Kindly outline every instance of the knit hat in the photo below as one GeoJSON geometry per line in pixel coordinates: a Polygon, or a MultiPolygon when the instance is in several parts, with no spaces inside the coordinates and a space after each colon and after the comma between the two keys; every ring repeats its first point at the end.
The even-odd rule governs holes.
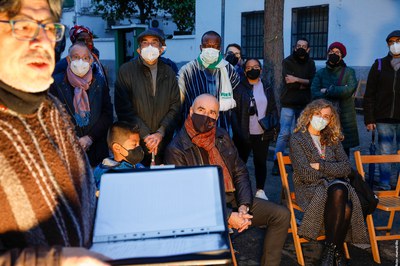
{"type": "Polygon", "coordinates": [[[92,39],[93,37],[93,35],[89,27],[88,27],[81,25],[75,25],[70,29],[69,34],[69,36],[72,43],[75,43],[77,37],[81,32],[85,32],[89,34],[92,39]]]}
{"type": "Polygon", "coordinates": [[[152,28],[151,28],[149,29],[148,29],[139,34],[138,39],[137,38],[138,43],[141,43],[144,37],[147,36],[153,36],[158,38],[160,42],[160,43],[164,43],[165,39],[164,35],[160,32],[159,31],[152,28]]]}
{"type": "Polygon", "coordinates": [[[388,44],[389,39],[393,37],[399,37],[400,39],[400,30],[397,30],[393,31],[387,36],[386,41],[388,44]]]}
{"type": "Polygon", "coordinates": [[[343,58],[347,55],[346,47],[341,43],[339,42],[335,42],[333,43],[329,46],[328,50],[333,50],[331,49],[335,48],[339,49],[342,55],[342,59],[343,58]]]}

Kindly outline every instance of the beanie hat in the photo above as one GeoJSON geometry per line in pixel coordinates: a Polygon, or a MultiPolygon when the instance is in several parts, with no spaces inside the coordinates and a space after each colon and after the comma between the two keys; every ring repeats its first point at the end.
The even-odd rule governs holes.
{"type": "Polygon", "coordinates": [[[328,50],[333,50],[331,49],[335,48],[339,49],[342,55],[342,59],[343,58],[347,55],[346,47],[341,43],[339,42],[335,42],[333,43],[329,46],[328,50]]]}
{"type": "Polygon", "coordinates": [[[393,37],[399,37],[400,39],[400,30],[397,30],[393,31],[387,36],[386,41],[388,44],[389,39],[393,37]]]}
{"type": "Polygon", "coordinates": [[[81,32],[85,32],[89,34],[92,39],[93,37],[93,35],[91,29],[89,27],[81,25],[75,25],[70,29],[69,34],[69,36],[72,43],[76,43],[75,42],[78,36],[81,32]]]}

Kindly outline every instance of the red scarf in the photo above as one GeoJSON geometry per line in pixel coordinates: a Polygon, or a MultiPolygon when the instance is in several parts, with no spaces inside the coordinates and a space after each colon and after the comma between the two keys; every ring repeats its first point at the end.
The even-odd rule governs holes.
{"type": "Polygon", "coordinates": [[[189,114],[188,117],[185,121],[185,128],[192,142],[197,146],[206,150],[209,157],[209,161],[210,165],[217,165],[222,167],[223,171],[225,190],[227,192],[231,192],[236,191],[233,184],[232,177],[224,161],[215,145],[216,126],[210,131],[203,133],[198,133],[194,128],[192,120],[189,114]]]}

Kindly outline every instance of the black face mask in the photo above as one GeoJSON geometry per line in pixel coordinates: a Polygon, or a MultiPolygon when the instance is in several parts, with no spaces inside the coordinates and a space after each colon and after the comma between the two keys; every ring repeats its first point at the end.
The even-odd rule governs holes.
{"type": "Polygon", "coordinates": [[[247,70],[246,75],[249,79],[254,80],[258,78],[259,78],[260,74],[261,74],[261,70],[259,69],[252,69],[248,71],[247,70]]]}
{"type": "Polygon", "coordinates": [[[195,130],[200,133],[204,133],[209,131],[213,129],[214,128],[216,123],[216,119],[214,119],[205,115],[204,115],[193,113],[191,117],[195,130]]]}
{"type": "MultiPolygon", "coordinates": [[[[127,157],[126,155],[125,157],[125,161],[126,161],[133,165],[133,166],[142,161],[144,157],[144,152],[141,146],[138,146],[133,149],[130,149],[128,150],[123,147],[128,153],[127,157]]],[[[121,146],[122,148],[122,145],[121,146]]]]}
{"type": "Polygon", "coordinates": [[[235,56],[235,54],[231,52],[228,52],[225,58],[225,60],[229,62],[231,65],[236,66],[239,60],[239,58],[235,56]]]}
{"type": "Polygon", "coordinates": [[[293,52],[299,57],[304,57],[308,54],[306,50],[303,48],[299,48],[293,52]]]}
{"type": "Polygon", "coordinates": [[[337,65],[338,64],[340,60],[340,56],[336,54],[329,54],[328,59],[328,63],[333,66],[337,65]]]}

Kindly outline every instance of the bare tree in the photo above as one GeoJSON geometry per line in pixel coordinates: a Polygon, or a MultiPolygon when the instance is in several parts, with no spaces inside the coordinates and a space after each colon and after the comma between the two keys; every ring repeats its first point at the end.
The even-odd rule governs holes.
{"type": "Polygon", "coordinates": [[[264,69],[267,71],[266,76],[274,90],[278,105],[280,106],[279,97],[281,93],[282,87],[282,71],[283,49],[283,20],[284,0],[265,0],[264,5],[264,69]]]}

